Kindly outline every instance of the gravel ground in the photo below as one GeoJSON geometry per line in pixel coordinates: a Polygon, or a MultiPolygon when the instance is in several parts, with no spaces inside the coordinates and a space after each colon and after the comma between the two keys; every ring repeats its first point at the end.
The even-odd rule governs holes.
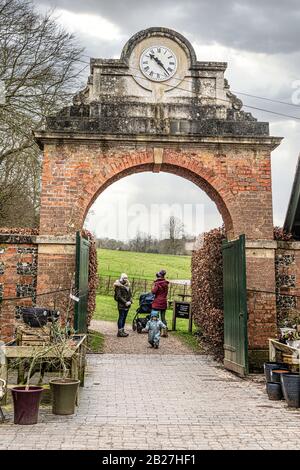
{"type": "Polygon", "coordinates": [[[103,333],[105,337],[104,348],[104,353],[115,354],[154,354],[158,355],[167,354],[176,354],[180,355],[187,354],[193,354],[193,352],[187,345],[183,344],[181,340],[171,333],[168,334],[168,337],[161,337],[160,345],[159,349],[152,349],[148,343],[147,338],[148,338],[147,334],[139,334],[131,329],[131,325],[127,325],[125,330],[130,334],[127,338],[117,337],[117,328],[115,322],[106,321],[92,320],[91,325],[91,329],[103,333]]]}

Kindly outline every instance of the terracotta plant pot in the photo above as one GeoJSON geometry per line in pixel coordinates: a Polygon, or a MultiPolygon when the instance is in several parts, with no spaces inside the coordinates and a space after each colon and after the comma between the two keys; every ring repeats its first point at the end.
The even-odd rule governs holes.
{"type": "Polygon", "coordinates": [[[31,385],[27,391],[25,386],[19,386],[11,389],[13,399],[14,409],[14,423],[21,425],[30,425],[38,423],[39,404],[40,406],[41,395],[43,391],[43,387],[32,386],[31,385]]]}
{"type": "Polygon", "coordinates": [[[285,364],[277,362],[267,362],[265,363],[264,364],[264,371],[267,383],[268,382],[272,382],[271,377],[271,370],[276,369],[288,369],[288,368],[285,364]]]}
{"type": "Polygon", "coordinates": [[[69,379],[62,379],[58,378],[50,381],[50,387],[52,394],[53,401],[52,404],[52,410],[53,414],[62,415],[71,415],[75,413],[75,406],[78,389],[80,382],[79,380],[69,379]]]}
{"type": "Polygon", "coordinates": [[[298,374],[293,374],[289,373],[291,374],[282,374],[281,378],[281,382],[283,394],[288,406],[291,407],[299,408],[300,406],[300,375],[298,374]]]}

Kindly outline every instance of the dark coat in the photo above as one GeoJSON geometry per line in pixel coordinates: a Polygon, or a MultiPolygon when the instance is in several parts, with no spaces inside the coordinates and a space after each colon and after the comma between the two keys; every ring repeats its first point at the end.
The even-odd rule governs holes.
{"type": "Polygon", "coordinates": [[[126,287],[119,281],[114,282],[115,293],[114,297],[118,304],[118,309],[127,309],[131,308],[126,306],[126,302],[131,301],[132,303],[132,294],[131,289],[130,287],[126,287]]]}
{"type": "Polygon", "coordinates": [[[155,294],[155,298],[153,302],[152,303],[152,308],[155,309],[159,310],[163,310],[167,309],[167,305],[168,289],[169,281],[168,281],[164,279],[156,279],[154,283],[152,290],[152,293],[155,294]]]}

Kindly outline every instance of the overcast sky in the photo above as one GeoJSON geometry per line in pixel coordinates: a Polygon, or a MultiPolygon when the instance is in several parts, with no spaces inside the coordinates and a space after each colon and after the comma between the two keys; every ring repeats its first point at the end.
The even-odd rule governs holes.
{"type": "MultiPolygon", "coordinates": [[[[289,106],[240,95],[245,105],[271,110],[275,112],[296,116],[299,121],[244,107],[260,120],[269,121],[272,135],[285,137],[283,143],[272,153],[274,224],[283,225],[300,146],[299,140],[300,132],[300,87],[300,4],[299,0],[225,0],[126,0],[34,0],[40,10],[55,8],[58,19],[67,30],[74,32],[88,57],[119,57],[123,46],[130,36],[142,29],[153,26],[162,26],[174,29],[188,38],[194,47],[199,60],[228,61],[226,76],[233,91],[298,104],[298,106],[289,106]]],[[[88,218],[88,226],[100,236],[122,237],[131,236],[136,229],[137,215],[142,207],[132,205],[137,203],[146,205],[150,214],[150,204],[179,204],[181,208],[186,204],[185,217],[186,232],[192,232],[220,225],[221,219],[216,208],[206,195],[191,183],[174,175],[146,173],[127,177],[109,187],[96,201],[88,218]],[[126,204],[131,210],[126,225],[130,234],[124,234],[114,219],[116,212],[126,204]],[[204,223],[193,224],[197,205],[204,210],[204,223]],[[192,214],[188,215],[190,204],[194,205],[192,214]]],[[[150,227],[154,235],[162,235],[163,220],[153,217],[150,227]]],[[[149,225],[146,219],[140,217],[142,228],[149,225]]]]}

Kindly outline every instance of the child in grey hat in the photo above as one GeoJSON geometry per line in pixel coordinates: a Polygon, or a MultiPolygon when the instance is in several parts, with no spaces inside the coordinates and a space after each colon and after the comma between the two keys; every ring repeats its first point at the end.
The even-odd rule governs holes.
{"type": "Polygon", "coordinates": [[[159,312],[155,310],[152,310],[151,314],[150,319],[147,323],[146,328],[142,331],[148,332],[148,341],[151,346],[157,349],[159,347],[160,337],[160,333],[161,329],[166,329],[166,325],[159,319],[159,312]]]}

